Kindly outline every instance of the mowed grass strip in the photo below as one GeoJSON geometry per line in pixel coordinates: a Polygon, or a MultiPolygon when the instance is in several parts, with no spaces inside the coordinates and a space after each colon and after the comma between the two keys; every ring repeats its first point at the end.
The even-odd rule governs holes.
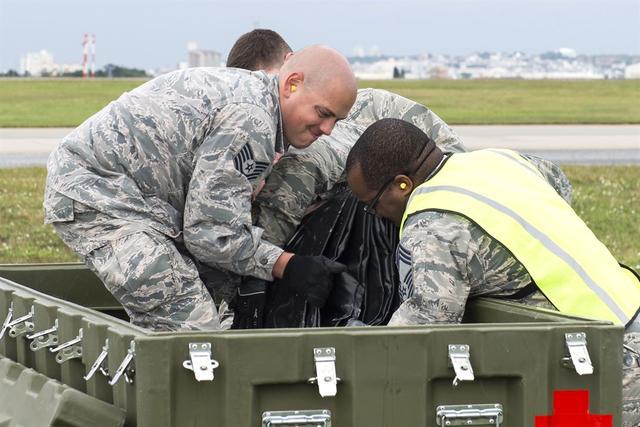
{"type": "Polygon", "coordinates": [[[535,80],[436,80],[414,81],[392,80],[390,81],[364,81],[359,83],[361,87],[373,87],[391,91],[427,106],[447,122],[451,124],[633,124],[640,123],[640,80],[601,80],[579,81],[535,80]]]}
{"type": "MultiPolygon", "coordinates": [[[[605,245],[611,250],[618,260],[640,271],[640,226],[638,211],[640,204],[640,166],[562,166],[574,185],[574,198],[573,207],[605,245]]],[[[42,201],[46,172],[44,168],[15,168],[13,169],[0,169],[0,263],[25,263],[77,261],[77,257],[67,249],[54,232],[51,226],[43,224],[42,201]]]]}
{"type": "Polygon", "coordinates": [[[117,99],[121,94],[134,88],[145,82],[146,79],[0,79],[0,127],[75,127],[113,100],[117,99]]]}
{"type": "MultiPolygon", "coordinates": [[[[373,87],[392,91],[429,107],[449,124],[640,124],[640,80],[595,80],[591,81],[521,80],[424,80],[420,81],[386,80],[382,81],[359,81],[360,88],[373,87]]],[[[143,83],[145,79],[0,79],[0,127],[75,127],[124,92],[132,89],[143,83]]]]}

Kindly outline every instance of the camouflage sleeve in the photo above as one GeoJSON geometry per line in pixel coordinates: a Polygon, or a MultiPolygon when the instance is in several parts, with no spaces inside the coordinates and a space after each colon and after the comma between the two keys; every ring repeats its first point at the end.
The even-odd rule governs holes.
{"type": "Polygon", "coordinates": [[[520,155],[534,165],[556,191],[567,203],[571,204],[572,200],[572,186],[568,178],[561,168],[552,162],[543,158],[528,154],[522,154],[520,155]]]}
{"type": "Polygon", "coordinates": [[[308,207],[312,205],[320,195],[327,192],[342,178],[348,153],[360,133],[354,127],[340,123],[335,128],[331,135],[322,137],[305,149],[290,148],[274,166],[272,172],[267,179],[265,185],[256,198],[254,205],[254,213],[257,225],[265,230],[262,237],[271,243],[283,247],[300,223],[308,207]]]}
{"type": "Polygon", "coordinates": [[[251,213],[251,193],[269,171],[274,157],[275,123],[264,110],[256,106],[232,104],[220,110],[217,114],[212,133],[207,137],[196,153],[196,163],[189,185],[184,214],[184,237],[187,248],[199,260],[214,267],[271,281],[273,265],[282,252],[280,248],[262,239],[263,229],[252,226],[251,213]]]}
{"type": "Polygon", "coordinates": [[[443,151],[452,152],[467,152],[466,148],[458,136],[445,122],[427,107],[396,94],[384,90],[368,88],[359,90],[356,102],[351,111],[347,120],[352,121],[361,126],[367,127],[376,121],[385,118],[396,118],[410,122],[418,127],[428,135],[443,151]]]}
{"type": "Polygon", "coordinates": [[[474,246],[469,222],[460,217],[453,217],[449,214],[437,212],[425,212],[407,220],[397,252],[397,262],[400,280],[399,293],[401,304],[390,320],[389,325],[408,325],[442,323],[457,323],[461,322],[465,306],[470,293],[470,281],[467,275],[469,254],[474,246]]]}

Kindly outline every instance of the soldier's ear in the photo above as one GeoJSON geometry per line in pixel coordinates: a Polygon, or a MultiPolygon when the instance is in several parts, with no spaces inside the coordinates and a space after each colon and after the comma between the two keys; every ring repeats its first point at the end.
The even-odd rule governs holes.
{"type": "Polygon", "coordinates": [[[396,176],[393,183],[394,190],[403,197],[408,197],[413,190],[414,185],[412,180],[407,176],[402,174],[396,176]]]}
{"type": "Polygon", "coordinates": [[[304,73],[300,72],[294,72],[286,77],[283,83],[282,91],[285,98],[288,98],[293,93],[300,89],[304,81],[304,73]]]}

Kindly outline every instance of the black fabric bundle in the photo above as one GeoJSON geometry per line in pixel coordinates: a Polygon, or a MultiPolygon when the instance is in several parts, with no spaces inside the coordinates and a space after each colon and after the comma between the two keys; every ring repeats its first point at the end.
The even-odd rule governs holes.
{"type": "Polygon", "coordinates": [[[397,291],[399,280],[394,257],[398,241],[398,228],[389,221],[364,213],[363,206],[347,188],[343,188],[304,218],[300,226],[285,248],[286,251],[302,255],[322,255],[346,265],[349,272],[341,274],[330,295],[325,307],[318,309],[307,304],[305,299],[278,285],[277,281],[269,286],[265,309],[264,326],[273,328],[335,326],[344,326],[356,319],[368,325],[385,325],[398,306],[397,291]]]}

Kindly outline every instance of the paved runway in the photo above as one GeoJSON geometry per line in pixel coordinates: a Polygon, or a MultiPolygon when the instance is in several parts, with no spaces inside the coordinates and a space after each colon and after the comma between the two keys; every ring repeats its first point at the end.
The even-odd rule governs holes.
{"type": "MultiPolygon", "coordinates": [[[[502,126],[460,126],[452,126],[461,137],[468,148],[473,150],[487,147],[515,149],[524,152],[538,155],[559,163],[600,164],[640,164],[640,125],[534,125],[502,126]]],[[[0,128],[0,167],[7,167],[45,165],[48,154],[62,138],[72,130],[68,128],[20,129],[0,128]]]]}

